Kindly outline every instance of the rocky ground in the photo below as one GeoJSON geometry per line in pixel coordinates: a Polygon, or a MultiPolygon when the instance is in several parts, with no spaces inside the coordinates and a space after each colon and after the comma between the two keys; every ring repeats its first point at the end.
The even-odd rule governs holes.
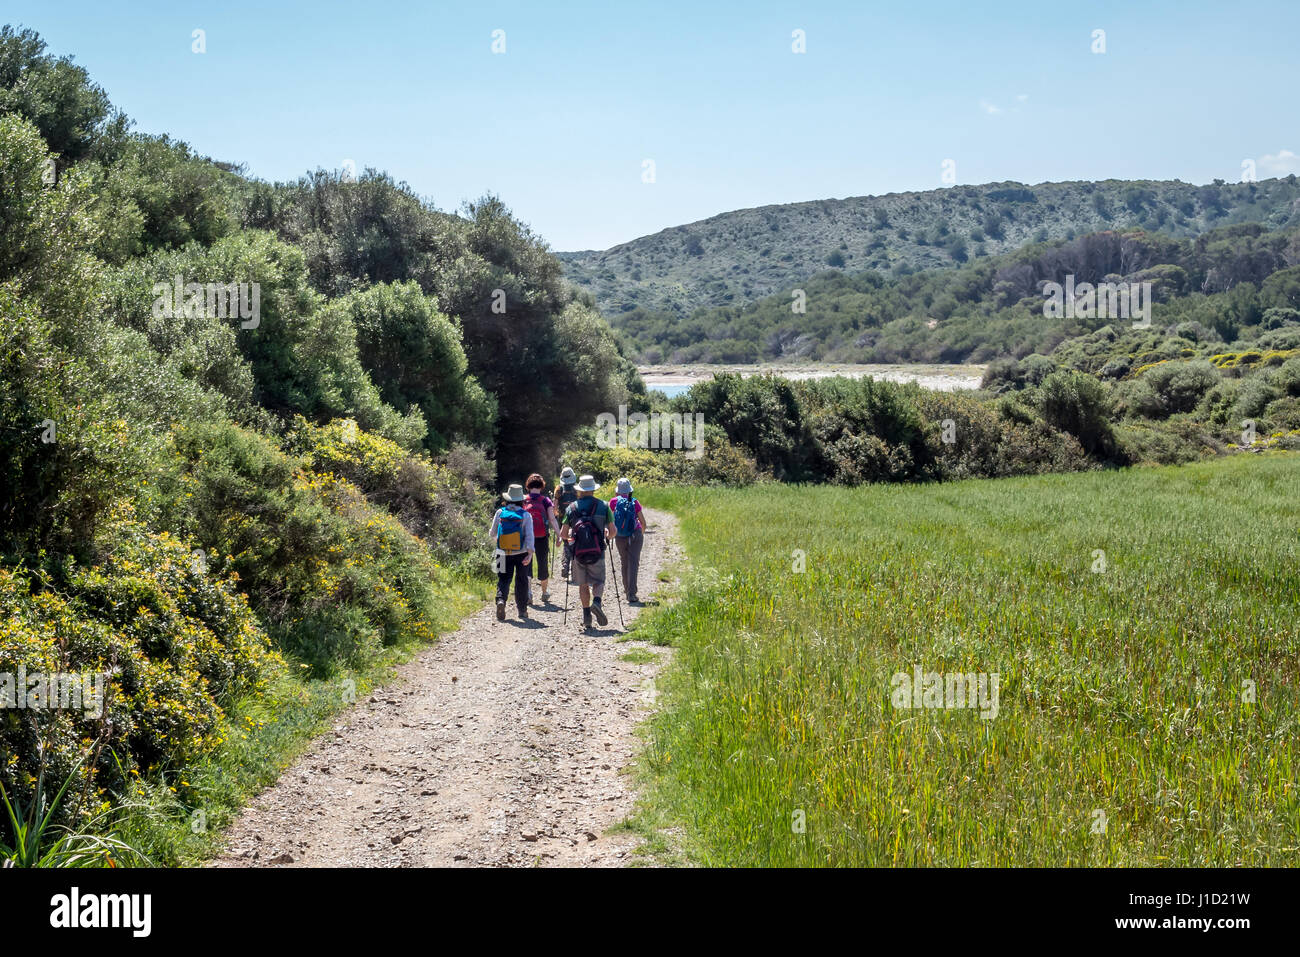
{"type": "MultiPolygon", "coordinates": [[[[606,595],[609,625],[583,633],[576,586],[570,589],[568,624],[563,624],[564,584],[556,561],[550,604],[530,608],[531,620],[519,621],[511,600],[507,622],[498,622],[491,605],[463,620],[461,627],[400,668],[396,679],[347,710],[272,787],[257,796],[226,834],[226,848],[214,866],[619,866],[629,862],[638,839],[633,833],[608,830],[633,812],[634,794],[628,770],[638,750],[634,727],[648,715],[654,701],[653,679],[669,651],[654,647],[657,660],[642,665],[620,659],[645,643],[624,639],[611,586],[606,595]]],[[[650,511],[640,577],[641,598],[650,603],[662,569],[678,577],[682,555],[672,515],[650,511]]],[[[623,618],[629,626],[641,609],[623,602],[623,618]]],[[[617,557],[610,552],[610,586],[617,557]]]]}

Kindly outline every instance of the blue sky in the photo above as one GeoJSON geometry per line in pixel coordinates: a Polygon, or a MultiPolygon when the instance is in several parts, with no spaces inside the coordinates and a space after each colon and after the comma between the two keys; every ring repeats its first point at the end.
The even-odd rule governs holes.
{"type": "Polygon", "coordinates": [[[1248,4],[1003,2],[487,3],[176,2],[5,1],[3,20],[37,29],[56,54],[72,54],[146,133],[169,132],[214,158],[247,163],[252,176],[289,180],[316,166],[385,169],[445,210],[493,191],[558,250],[601,248],[732,209],[777,203],[941,187],[942,160],[954,159],[957,183],[1122,178],[1239,180],[1243,159],[1254,160],[1260,178],[1300,170],[1300,99],[1296,98],[1300,2],[1259,0],[1248,4]],[[191,52],[193,29],[206,32],[206,53],[191,52]],[[492,53],[492,32],[505,30],[505,54],[492,53]],[[791,52],[796,28],[806,35],[806,54],[791,52]],[[1091,52],[1096,29],[1105,30],[1106,53],[1091,52]],[[642,182],[646,159],[655,163],[655,183],[642,182]]]}

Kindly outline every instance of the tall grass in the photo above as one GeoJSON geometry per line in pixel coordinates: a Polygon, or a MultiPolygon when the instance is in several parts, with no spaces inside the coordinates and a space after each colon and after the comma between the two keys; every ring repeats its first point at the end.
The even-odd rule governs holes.
{"type": "Polygon", "coordinates": [[[111,836],[99,833],[100,827],[110,816],[109,811],[94,812],[80,830],[54,824],[54,815],[77,779],[75,771],[91,752],[86,753],[65,778],[51,799],[46,790],[46,765],[43,750],[34,795],[25,809],[17,795],[12,799],[0,781],[0,805],[4,813],[4,823],[12,837],[12,845],[0,837],[0,868],[70,868],[115,867],[119,860],[148,865],[148,860],[133,847],[111,836]]]}
{"type": "Polygon", "coordinates": [[[764,486],[741,490],[681,489],[649,494],[649,504],[677,512],[695,572],[680,601],[641,622],[641,637],[678,646],[646,753],[653,813],[683,823],[689,852],[702,863],[752,865],[1296,865],[1300,856],[1300,456],[1238,457],[1175,468],[856,489],[764,486]],[[925,671],[999,674],[1000,712],[990,721],[971,709],[901,709],[891,703],[891,675],[925,671]]]}

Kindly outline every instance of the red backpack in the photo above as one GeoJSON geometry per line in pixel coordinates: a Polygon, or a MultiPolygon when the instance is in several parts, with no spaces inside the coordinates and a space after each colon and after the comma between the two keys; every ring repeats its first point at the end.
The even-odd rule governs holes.
{"type": "Polygon", "coordinates": [[[539,539],[547,533],[547,510],[551,501],[544,495],[540,493],[530,493],[524,504],[524,508],[533,518],[533,523],[535,538],[539,539]]]}

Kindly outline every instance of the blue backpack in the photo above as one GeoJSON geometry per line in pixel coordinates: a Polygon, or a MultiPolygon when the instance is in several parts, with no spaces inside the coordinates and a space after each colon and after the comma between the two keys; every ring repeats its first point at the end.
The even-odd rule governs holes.
{"type": "Polygon", "coordinates": [[[497,547],[508,552],[516,552],[522,550],[524,546],[524,526],[525,516],[523,511],[512,507],[502,507],[498,524],[497,547]]]}
{"type": "Polygon", "coordinates": [[[619,496],[614,511],[614,520],[616,535],[620,537],[630,537],[638,530],[636,511],[637,504],[635,499],[630,496],[619,496]]]}

